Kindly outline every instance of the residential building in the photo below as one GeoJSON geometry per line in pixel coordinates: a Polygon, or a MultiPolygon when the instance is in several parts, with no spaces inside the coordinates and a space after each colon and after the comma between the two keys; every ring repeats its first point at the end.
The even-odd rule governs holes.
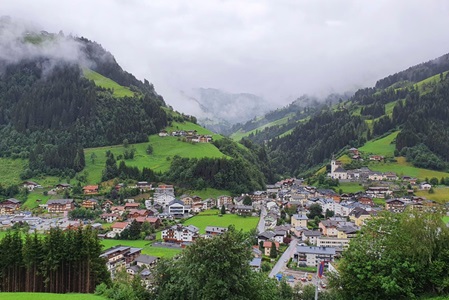
{"type": "Polygon", "coordinates": [[[207,226],[205,230],[206,232],[206,236],[211,237],[216,235],[220,235],[227,231],[228,229],[224,227],[208,226],[207,226]]]}
{"type": "Polygon", "coordinates": [[[162,231],[161,235],[162,239],[166,242],[171,242],[178,243],[191,242],[195,240],[199,235],[199,229],[193,225],[185,226],[179,224],[171,227],[162,231]]]}
{"type": "Polygon", "coordinates": [[[251,269],[257,272],[260,272],[262,263],[262,258],[258,257],[254,257],[250,263],[250,265],[251,269]]]}
{"type": "Polygon", "coordinates": [[[98,205],[98,201],[95,199],[88,199],[83,201],[81,206],[84,208],[89,209],[95,209],[98,205]]]}
{"type": "Polygon", "coordinates": [[[332,262],[336,253],[336,248],[324,247],[300,246],[296,246],[296,253],[294,254],[294,258],[297,262],[298,266],[303,266],[316,267],[320,262],[324,261],[326,265],[330,262],[332,262]]]}
{"type": "Polygon", "coordinates": [[[183,202],[181,200],[175,199],[168,204],[168,213],[175,216],[184,216],[185,210],[185,206],[183,202]]]}
{"type": "Polygon", "coordinates": [[[300,227],[307,228],[308,221],[308,217],[304,214],[294,214],[291,218],[291,223],[292,227],[297,228],[295,227],[300,227]]]}
{"type": "Polygon", "coordinates": [[[224,205],[232,205],[233,203],[233,198],[230,196],[223,195],[218,197],[217,198],[217,207],[220,208],[224,205]]]}
{"type": "Polygon", "coordinates": [[[106,236],[109,238],[114,238],[120,236],[120,235],[123,231],[123,230],[129,226],[129,223],[127,222],[115,222],[111,227],[112,231],[108,232],[106,236]]]}
{"type": "Polygon", "coordinates": [[[97,185],[88,185],[83,187],[83,191],[84,195],[94,195],[99,193],[99,186],[97,185]]]}
{"type": "Polygon", "coordinates": [[[242,216],[247,216],[251,215],[252,211],[252,206],[240,205],[238,206],[236,206],[236,214],[242,216]]]}
{"type": "Polygon", "coordinates": [[[343,238],[329,237],[322,236],[317,239],[317,247],[330,247],[338,249],[345,249],[349,246],[349,242],[351,240],[347,238],[343,238]]]}
{"type": "Polygon", "coordinates": [[[321,232],[318,230],[315,231],[311,230],[306,230],[302,232],[302,241],[307,242],[307,241],[311,244],[316,245],[317,243],[317,239],[321,236],[321,232]]]}
{"type": "Polygon", "coordinates": [[[355,225],[360,227],[360,226],[364,225],[366,220],[371,218],[373,213],[372,211],[370,212],[360,207],[357,207],[353,209],[349,215],[350,220],[354,222],[355,225]]]}
{"type": "Polygon", "coordinates": [[[270,251],[274,242],[276,249],[277,250],[279,250],[279,246],[280,246],[279,242],[278,242],[267,241],[263,242],[264,255],[268,256],[270,255],[270,251]]]}
{"type": "Polygon", "coordinates": [[[401,212],[405,209],[405,205],[406,205],[405,201],[398,199],[390,199],[386,201],[385,205],[385,209],[390,211],[397,212],[401,212]]]}
{"type": "Polygon", "coordinates": [[[56,200],[48,200],[47,205],[48,212],[53,212],[58,213],[62,212],[69,211],[73,210],[75,208],[74,201],[73,199],[60,199],[56,200]]]}
{"type": "Polygon", "coordinates": [[[135,248],[127,246],[116,246],[111,248],[110,248],[103,252],[100,256],[106,260],[106,265],[108,270],[111,274],[111,277],[114,278],[116,271],[120,268],[125,268],[131,264],[135,259],[141,255],[142,248],[135,248]]]}
{"type": "Polygon", "coordinates": [[[4,201],[0,203],[0,214],[3,215],[9,215],[13,214],[20,209],[21,201],[14,198],[9,198],[11,199],[4,200],[4,201]]]}

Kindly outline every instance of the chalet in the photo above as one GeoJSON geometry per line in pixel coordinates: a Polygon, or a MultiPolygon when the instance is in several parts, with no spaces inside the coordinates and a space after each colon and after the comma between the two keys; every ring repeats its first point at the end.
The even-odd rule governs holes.
{"type": "Polygon", "coordinates": [[[370,157],[369,155],[369,160],[372,161],[377,161],[379,162],[384,160],[384,156],[376,155],[371,155],[370,157]]]}
{"type": "Polygon", "coordinates": [[[58,190],[63,190],[70,189],[72,186],[69,184],[65,183],[61,183],[59,184],[58,184],[54,187],[58,190]]]}
{"type": "Polygon", "coordinates": [[[74,200],[72,199],[60,199],[56,200],[48,200],[47,205],[48,212],[54,212],[58,213],[62,212],[69,211],[73,210],[75,207],[74,200]]]}
{"type": "Polygon", "coordinates": [[[42,188],[42,186],[35,182],[31,181],[24,181],[22,184],[24,188],[29,189],[27,190],[32,191],[36,188],[42,188]]]}
{"type": "Polygon", "coordinates": [[[111,209],[112,205],[113,207],[113,202],[109,200],[107,200],[103,202],[102,205],[102,209],[105,210],[111,209]]]}
{"type": "Polygon", "coordinates": [[[154,228],[158,228],[161,224],[161,221],[159,217],[139,217],[135,218],[136,222],[141,223],[147,222],[152,225],[153,225],[154,228]]]}
{"type": "Polygon", "coordinates": [[[141,254],[142,255],[137,256],[134,261],[138,267],[143,267],[150,268],[155,266],[158,260],[158,257],[141,254]]]}
{"type": "Polygon", "coordinates": [[[21,201],[14,198],[10,198],[5,200],[0,203],[0,209],[3,206],[8,206],[12,207],[14,211],[19,210],[21,203],[21,201]]]}
{"type": "Polygon", "coordinates": [[[121,216],[123,215],[125,211],[125,207],[123,206],[111,206],[110,209],[112,213],[116,213],[120,215],[121,216]]]}
{"type": "Polygon", "coordinates": [[[141,182],[137,182],[136,187],[142,192],[146,192],[151,190],[152,188],[152,184],[145,181],[139,181],[141,182]]]}
{"type": "Polygon", "coordinates": [[[100,215],[100,218],[104,221],[108,223],[112,223],[116,221],[120,216],[119,214],[115,213],[104,213],[100,215]]]}
{"type": "Polygon", "coordinates": [[[386,178],[384,174],[380,172],[371,172],[373,173],[369,174],[368,178],[369,180],[378,181],[386,180],[386,178]]]}
{"type": "Polygon", "coordinates": [[[201,202],[203,206],[203,210],[207,210],[212,208],[217,205],[215,203],[215,199],[209,198],[207,199],[206,199],[202,201],[201,202]]]}
{"type": "Polygon", "coordinates": [[[129,203],[125,203],[124,207],[125,211],[129,211],[134,209],[135,210],[139,208],[140,204],[138,203],[131,203],[127,202],[129,203]]]}
{"type": "Polygon", "coordinates": [[[242,216],[247,216],[251,215],[252,210],[252,206],[240,205],[242,206],[236,206],[236,214],[242,216]]]}
{"type": "Polygon", "coordinates": [[[165,137],[169,135],[167,131],[165,130],[161,130],[158,135],[160,136],[158,137],[165,137]]]}
{"type": "Polygon", "coordinates": [[[220,235],[227,231],[228,229],[224,227],[208,226],[207,226],[205,230],[206,232],[206,236],[211,237],[216,235],[220,235]]]}
{"type": "Polygon", "coordinates": [[[374,203],[371,197],[365,196],[361,196],[357,198],[358,202],[364,205],[368,205],[372,207],[374,206],[374,203]]]}
{"type": "Polygon", "coordinates": [[[358,149],[353,147],[348,150],[350,153],[350,154],[354,155],[358,155],[360,154],[358,149]]]}
{"type": "Polygon", "coordinates": [[[191,242],[195,240],[199,235],[199,229],[193,225],[185,226],[179,224],[171,227],[162,231],[161,236],[164,241],[165,242],[180,243],[187,242],[191,242]]]}
{"type": "Polygon", "coordinates": [[[193,198],[189,196],[185,195],[182,195],[180,198],[180,199],[184,204],[185,205],[191,205],[189,206],[193,205],[193,198]]]}
{"type": "Polygon", "coordinates": [[[83,201],[81,206],[86,209],[95,209],[98,205],[98,201],[95,199],[88,199],[83,201]]]}
{"type": "Polygon", "coordinates": [[[111,273],[111,277],[114,278],[116,271],[120,268],[126,267],[128,265],[133,262],[136,258],[140,256],[142,248],[135,248],[127,246],[120,246],[120,245],[108,249],[101,254],[99,258],[103,258],[106,260],[106,264],[107,270],[111,273]]]}
{"type": "Polygon", "coordinates": [[[422,190],[430,190],[432,187],[432,185],[426,182],[424,182],[420,184],[419,189],[422,190]]]}
{"type": "Polygon", "coordinates": [[[144,209],[130,209],[127,216],[130,219],[134,219],[140,217],[144,217],[144,218],[148,216],[148,211],[144,209]]]}
{"type": "Polygon", "coordinates": [[[389,199],[391,200],[387,200],[385,204],[385,209],[390,211],[397,212],[402,212],[405,208],[405,203],[403,200],[397,199],[389,199]]]}
{"type": "Polygon", "coordinates": [[[260,272],[262,263],[262,258],[260,257],[254,257],[249,264],[251,269],[256,272],[260,272]]]}
{"type": "Polygon", "coordinates": [[[84,195],[95,195],[99,193],[99,186],[97,185],[88,185],[83,187],[83,191],[84,195]]]}
{"type": "Polygon", "coordinates": [[[408,182],[412,185],[415,185],[417,181],[417,178],[413,178],[409,176],[404,176],[403,175],[402,180],[408,182]]]}
{"type": "Polygon", "coordinates": [[[276,232],[270,231],[266,231],[261,233],[258,235],[258,243],[260,243],[262,241],[268,241],[274,239],[275,233],[276,232]]]}
{"type": "Polygon", "coordinates": [[[388,180],[393,181],[398,180],[398,179],[397,175],[393,172],[388,172],[384,174],[387,181],[388,180]]]}
{"type": "MultiPolygon", "coordinates": [[[[264,253],[267,257],[268,256],[270,255],[270,251],[273,244],[273,242],[269,241],[265,241],[264,243],[263,241],[263,245],[264,253]]],[[[279,242],[274,242],[276,249],[277,250],[279,250],[279,246],[280,246],[279,242]]]]}
{"type": "Polygon", "coordinates": [[[113,224],[112,225],[111,227],[112,231],[108,232],[107,235],[108,238],[114,238],[120,236],[120,235],[123,231],[125,229],[129,226],[129,223],[125,222],[117,222],[113,224]]]}
{"type": "Polygon", "coordinates": [[[153,197],[154,198],[154,202],[159,204],[164,207],[166,207],[169,203],[175,199],[174,190],[173,185],[168,185],[162,184],[153,190],[155,190],[153,197]]]}
{"type": "Polygon", "coordinates": [[[382,187],[369,187],[366,191],[367,194],[372,197],[377,198],[385,198],[385,196],[393,194],[392,193],[392,192],[388,187],[384,187],[380,186],[382,187]]]}

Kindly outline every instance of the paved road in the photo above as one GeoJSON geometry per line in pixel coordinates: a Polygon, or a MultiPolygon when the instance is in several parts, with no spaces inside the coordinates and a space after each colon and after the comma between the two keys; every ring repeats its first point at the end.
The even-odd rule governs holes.
{"type": "Polygon", "coordinates": [[[260,219],[257,228],[258,232],[261,233],[265,231],[265,223],[264,219],[267,213],[265,206],[262,206],[260,215],[260,219]]]}
{"type": "Polygon", "coordinates": [[[276,274],[277,274],[286,268],[286,263],[294,254],[296,248],[297,240],[293,238],[289,246],[286,250],[282,255],[271,271],[269,275],[270,278],[274,278],[276,274]]]}

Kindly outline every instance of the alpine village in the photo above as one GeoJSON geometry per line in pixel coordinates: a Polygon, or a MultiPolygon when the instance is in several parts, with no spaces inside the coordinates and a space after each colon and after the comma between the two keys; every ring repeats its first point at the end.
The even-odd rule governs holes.
{"type": "MultiPolygon", "coordinates": [[[[23,31],[15,39],[15,47],[29,47],[29,55],[13,60],[0,56],[0,299],[9,299],[302,299],[449,299],[449,53],[378,80],[374,86],[359,89],[349,94],[331,94],[321,100],[305,95],[291,103],[252,120],[237,124],[220,134],[201,126],[197,118],[174,110],[148,80],[141,81],[120,67],[113,56],[98,43],[83,37],[38,31],[23,31]],[[57,56],[41,49],[63,44],[78,48],[79,58],[57,56]]],[[[17,32],[14,21],[4,16],[0,21],[0,33],[17,32]]]]}

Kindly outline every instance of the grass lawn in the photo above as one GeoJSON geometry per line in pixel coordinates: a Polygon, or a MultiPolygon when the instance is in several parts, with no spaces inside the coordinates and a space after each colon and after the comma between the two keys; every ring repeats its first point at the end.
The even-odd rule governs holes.
{"type": "Polygon", "coordinates": [[[31,299],[36,300],[105,300],[105,298],[96,295],[90,294],[63,294],[41,293],[0,293],[0,299],[5,300],[27,300],[31,299]]]}
{"type": "Polygon", "coordinates": [[[397,136],[399,132],[400,131],[397,131],[387,136],[373,141],[369,141],[363,146],[359,148],[360,151],[369,154],[373,154],[387,156],[394,156],[395,145],[391,143],[397,136]]]}
{"type": "Polygon", "coordinates": [[[339,161],[343,163],[343,165],[346,164],[348,164],[352,162],[352,159],[347,155],[345,154],[341,156],[338,159],[339,161]]]}
{"type": "Polygon", "coordinates": [[[369,168],[374,171],[385,172],[391,171],[396,173],[399,177],[404,176],[409,176],[418,178],[422,180],[426,178],[430,178],[435,177],[439,179],[442,177],[449,177],[449,173],[442,172],[419,168],[415,167],[411,164],[406,161],[405,157],[396,157],[397,163],[373,163],[369,165],[369,168]]]}
{"type": "MultiPolygon", "coordinates": [[[[44,204],[50,199],[53,197],[57,198],[57,196],[53,196],[47,195],[48,196],[43,195],[43,190],[41,189],[36,189],[36,190],[28,194],[27,199],[28,200],[24,203],[24,207],[31,209],[37,207],[38,207],[39,204],[44,204]],[[40,202],[36,202],[39,198],[42,201],[40,202]]],[[[58,197],[61,198],[62,198],[62,196],[58,197]]]]}
{"type": "Polygon", "coordinates": [[[449,216],[445,216],[444,218],[443,216],[443,222],[445,223],[449,223],[449,216]]]}
{"type": "Polygon", "coordinates": [[[363,186],[356,182],[340,182],[338,189],[342,189],[343,193],[355,193],[359,191],[364,191],[364,190],[363,186]]]}
{"type": "Polygon", "coordinates": [[[386,200],[382,198],[373,198],[374,205],[375,204],[380,206],[384,206],[386,202],[386,200]]]}
{"type": "Polygon", "coordinates": [[[152,242],[141,240],[121,240],[105,239],[101,241],[101,242],[104,247],[104,250],[114,246],[121,245],[135,247],[139,248],[143,248],[142,253],[143,254],[159,257],[171,258],[182,251],[181,249],[177,248],[171,248],[153,247],[151,244],[152,242]]]}
{"type": "Polygon", "coordinates": [[[112,89],[113,91],[113,95],[117,97],[133,97],[134,93],[127,87],[122,86],[120,85],[116,82],[92,70],[88,69],[83,69],[83,71],[84,75],[87,79],[95,81],[95,85],[108,89],[112,89]]]}
{"type": "MultiPolygon", "coordinates": [[[[149,137],[149,143],[130,144],[129,148],[134,147],[136,151],[133,159],[125,160],[127,166],[135,166],[140,168],[147,167],[151,168],[154,172],[165,172],[170,168],[171,162],[171,158],[176,155],[188,158],[198,158],[209,157],[213,158],[226,157],[213,144],[207,143],[197,143],[193,144],[185,142],[178,141],[177,137],[160,137],[156,134],[149,137]],[[148,144],[152,144],[153,152],[150,156],[146,152],[148,144]]],[[[88,182],[93,184],[101,181],[102,172],[104,168],[106,159],[105,154],[108,149],[116,156],[123,154],[125,149],[122,144],[115,146],[111,146],[85,149],[86,165],[85,169],[88,173],[88,182]],[[95,152],[96,159],[92,163],[91,156],[95,152]]]]}
{"type": "Polygon", "coordinates": [[[5,158],[1,157],[0,160],[0,182],[3,186],[7,186],[15,184],[19,184],[21,182],[20,175],[24,169],[25,165],[27,164],[27,160],[23,159],[19,159],[5,158]]]}
{"type": "Polygon", "coordinates": [[[259,219],[258,217],[244,217],[233,214],[226,214],[220,217],[219,214],[219,210],[209,210],[204,212],[185,221],[183,225],[193,225],[199,228],[201,234],[205,234],[205,228],[208,226],[227,227],[230,225],[234,225],[237,230],[241,230],[248,231],[257,227],[259,219]]]}
{"type": "Polygon", "coordinates": [[[444,203],[449,202],[449,187],[434,187],[434,193],[432,194],[422,190],[415,192],[415,195],[420,196],[436,201],[440,203],[444,203]]]}

